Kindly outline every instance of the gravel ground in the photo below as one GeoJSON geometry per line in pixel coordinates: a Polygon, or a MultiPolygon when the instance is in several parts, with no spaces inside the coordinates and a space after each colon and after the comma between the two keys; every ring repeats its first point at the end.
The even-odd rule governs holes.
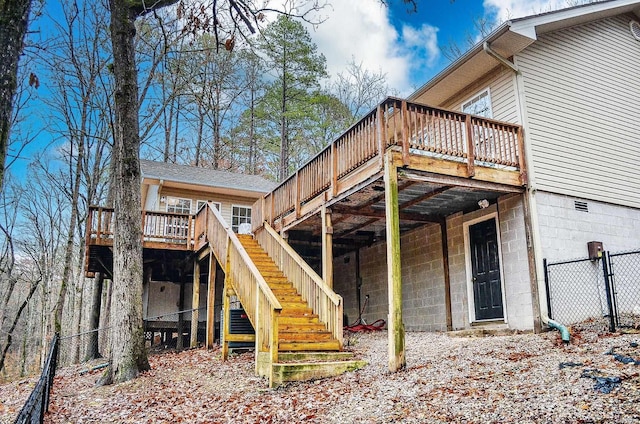
{"type": "Polygon", "coordinates": [[[50,411],[44,422],[51,423],[80,423],[133,422],[137,423],[188,422],[214,423],[235,422],[387,423],[391,422],[416,423],[640,423],[640,365],[628,362],[630,357],[640,362],[640,334],[608,334],[601,331],[601,325],[593,323],[572,328],[573,338],[571,345],[563,345],[556,332],[477,338],[451,338],[444,334],[430,333],[408,333],[406,339],[407,369],[397,373],[387,372],[387,333],[357,335],[350,337],[350,349],[371,364],[361,370],[331,379],[291,384],[275,389],[266,389],[266,380],[254,376],[252,354],[235,355],[226,363],[220,362],[220,352],[200,349],[179,353],[167,352],[151,356],[152,370],[133,381],[115,386],[93,387],[100,371],[78,376],[82,366],[66,368],[56,378],[50,411]]]}

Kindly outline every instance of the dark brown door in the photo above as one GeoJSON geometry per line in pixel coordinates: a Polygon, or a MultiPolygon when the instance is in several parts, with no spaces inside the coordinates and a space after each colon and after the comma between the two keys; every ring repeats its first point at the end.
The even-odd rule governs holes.
{"type": "Polygon", "coordinates": [[[495,219],[491,219],[469,226],[469,231],[471,254],[472,276],[475,311],[476,320],[499,319],[504,317],[501,287],[499,255],[495,219]]]}

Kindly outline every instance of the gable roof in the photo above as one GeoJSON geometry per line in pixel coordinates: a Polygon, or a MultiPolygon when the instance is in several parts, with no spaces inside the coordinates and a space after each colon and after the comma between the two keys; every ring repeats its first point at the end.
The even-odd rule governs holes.
{"type": "Polygon", "coordinates": [[[502,24],[446,68],[412,94],[408,99],[436,106],[441,104],[462,90],[472,82],[479,79],[493,69],[501,64],[485,50],[489,48],[504,58],[510,58],[536,41],[539,35],[605,18],[627,13],[632,13],[640,18],[640,0],[607,0],[529,16],[508,21],[502,24]]]}
{"type": "Polygon", "coordinates": [[[218,188],[228,190],[236,190],[246,192],[253,192],[259,194],[263,194],[272,190],[276,185],[274,182],[267,180],[260,176],[243,174],[206,168],[160,162],[145,160],[140,160],[141,170],[143,181],[151,181],[156,180],[165,182],[172,182],[196,186],[218,188]]]}

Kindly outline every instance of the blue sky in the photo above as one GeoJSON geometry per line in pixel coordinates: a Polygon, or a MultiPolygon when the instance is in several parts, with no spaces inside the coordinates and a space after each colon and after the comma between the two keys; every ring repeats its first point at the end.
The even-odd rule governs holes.
{"type": "Polygon", "coordinates": [[[567,6],[567,0],[418,0],[418,13],[407,13],[407,8],[401,0],[389,0],[390,7],[386,8],[374,0],[329,0],[332,5],[323,11],[326,20],[311,33],[321,52],[326,56],[329,72],[336,75],[353,57],[367,69],[386,72],[389,85],[401,95],[408,95],[445,67],[450,61],[442,52],[442,48],[453,41],[465,50],[469,46],[466,40],[470,37],[478,41],[480,35],[474,25],[475,19],[486,19],[491,26],[512,18],[520,17],[567,6]]]}
{"type": "MultiPolygon", "coordinates": [[[[370,71],[386,73],[388,84],[396,95],[407,96],[415,89],[423,84],[445,67],[450,61],[440,50],[450,42],[458,43],[464,50],[468,45],[467,38],[478,39],[479,35],[473,21],[482,17],[494,25],[510,18],[519,17],[566,6],[566,0],[418,0],[418,12],[409,14],[402,0],[388,0],[389,7],[384,7],[379,0],[327,0],[331,5],[322,10],[323,23],[316,28],[309,28],[312,37],[318,46],[318,50],[326,56],[329,74],[334,75],[343,71],[352,58],[370,71]]],[[[52,141],[52,134],[41,134],[38,139],[22,156],[29,156],[32,152],[42,149],[52,141]]],[[[38,31],[41,38],[46,38],[52,30],[45,19],[36,22],[34,30],[38,31]]],[[[49,14],[60,16],[60,5],[58,0],[47,0],[45,6],[49,14]]],[[[12,169],[14,174],[23,174],[28,160],[19,160],[12,169]]],[[[36,95],[46,96],[46,80],[41,79],[42,84],[36,95]]],[[[42,126],[42,117],[33,116],[31,125],[42,126]]],[[[274,4],[283,0],[273,0],[274,4]]]]}

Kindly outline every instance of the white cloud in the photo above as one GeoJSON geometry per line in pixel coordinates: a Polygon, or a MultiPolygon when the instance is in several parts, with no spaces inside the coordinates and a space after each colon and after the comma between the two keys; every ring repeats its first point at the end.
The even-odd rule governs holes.
{"type": "Polygon", "coordinates": [[[499,24],[508,20],[541,13],[568,7],[567,0],[484,0],[483,4],[486,14],[495,18],[495,22],[499,24]]]}
{"type": "Polygon", "coordinates": [[[414,55],[419,57],[422,63],[419,65],[425,65],[429,67],[434,66],[440,56],[440,49],[438,46],[438,41],[437,34],[439,30],[438,28],[424,23],[420,28],[415,28],[408,26],[403,26],[402,36],[404,47],[414,55]]]}
{"type": "Polygon", "coordinates": [[[311,35],[321,52],[326,56],[328,72],[333,75],[343,71],[352,58],[371,72],[386,72],[388,85],[402,94],[408,94],[412,88],[412,66],[432,65],[439,55],[437,40],[437,28],[425,25],[419,28],[404,27],[400,35],[391,23],[387,8],[377,2],[369,0],[334,0],[332,7],[322,11],[328,18],[315,29],[310,29],[311,35]]]}

